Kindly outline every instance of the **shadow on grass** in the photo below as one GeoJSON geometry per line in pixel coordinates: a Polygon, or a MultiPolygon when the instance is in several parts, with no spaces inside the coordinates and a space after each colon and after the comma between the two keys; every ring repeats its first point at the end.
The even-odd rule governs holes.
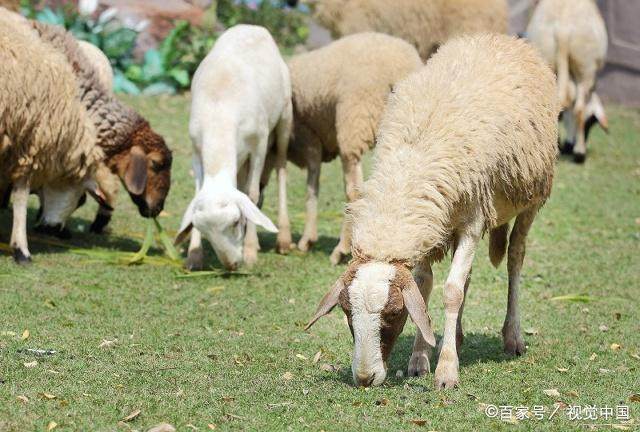
{"type": "MultiPolygon", "coordinates": [[[[465,335],[459,358],[460,368],[473,364],[486,362],[497,363],[509,361],[515,359],[503,353],[502,339],[496,336],[479,333],[470,333],[465,335]]],[[[431,389],[431,380],[426,384],[417,380],[406,378],[408,363],[412,350],[414,338],[413,334],[403,334],[399,338],[391,354],[388,364],[388,369],[386,381],[387,385],[401,385],[408,384],[414,387],[420,387],[426,391],[431,389]],[[401,370],[405,377],[401,378],[396,377],[396,371],[401,370]]],[[[336,373],[323,375],[322,379],[352,385],[351,364],[346,365],[337,365],[341,369],[336,373]]],[[[437,353],[434,349],[434,354],[430,360],[431,374],[433,374],[437,365],[437,353]]],[[[436,341],[440,341],[441,337],[436,334],[436,341]]]]}

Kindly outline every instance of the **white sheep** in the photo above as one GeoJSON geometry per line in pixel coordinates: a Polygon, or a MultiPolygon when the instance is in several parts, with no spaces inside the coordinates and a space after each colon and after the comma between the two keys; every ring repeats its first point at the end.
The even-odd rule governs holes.
{"type": "Polygon", "coordinates": [[[91,178],[97,164],[103,157],[101,150],[95,146],[97,132],[88,114],[80,102],[80,90],[71,66],[63,55],[50,49],[22,22],[0,7],[0,82],[2,86],[0,93],[0,166],[5,177],[3,183],[12,183],[13,213],[13,224],[11,240],[15,260],[21,264],[30,261],[26,231],[27,201],[31,188],[38,189],[45,185],[79,184],[91,178]]]}
{"type": "MultiPolygon", "coordinates": [[[[463,34],[482,32],[506,33],[508,29],[508,7],[507,0],[329,0],[302,0],[311,7],[315,19],[322,25],[330,30],[335,38],[362,32],[377,32],[389,34],[404,39],[415,46],[423,60],[427,60],[441,44],[453,37],[463,34]]],[[[289,5],[295,6],[299,0],[288,0],[289,5]]]]}
{"type": "Polygon", "coordinates": [[[256,207],[260,193],[260,180],[269,146],[275,141],[279,186],[279,232],[277,241],[279,250],[288,250],[291,240],[286,200],[286,156],[292,125],[291,86],[289,72],[275,42],[267,30],[259,26],[238,25],[224,32],[198,68],[192,81],[192,103],[189,130],[193,146],[193,167],[197,193],[185,212],[177,242],[183,241],[191,231],[187,268],[201,268],[203,264],[201,233],[207,237],[223,265],[229,269],[236,269],[242,262],[250,266],[256,262],[259,245],[255,225],[259,225],[272,232],[278,232],[278,228],[256,207]]]}
{"type": "MultiPolygon", "coordinates": [[[[575,136],[569,135],[568,144],[562,151],[574,154],[574,160],[579,163],[585,162],[586,153],[585,125],[588,119],[586,110],[592,98],[592,93],[595,86],[597,73],[605,64],[608,41],[606,28],[595,0],[540,0],[537,5],[527,28],[527,37],[540,51],[543,56],[556,72],[558,77],[558,94],[562,108],[571,112],[569,121],[575,121],[575,136]]],[[[607,128],[606,117],[601,117],[603,128],[607,128]]]]}
{"type": "MultiPolygon", "coordinates": [[[[342,164],[346,197],[349,202],[356,199],[363,180],[361,160],[364,153],[373,147],[377,127],[383,111],[385,102],[395,82],[421,67],[422,62],[415,48],[405,41],[388,35],[376,33],[362,33],[345,37],[320,49],[293,57],[289,62],[293,89],[294,121],[293,139],[289,145],[288,159],[297,165],[307,169],[307,189],[306,218],[304,232],[298,244],[300,251],[307,251],[317,240],[317,205],[321,164],[340,156],[342,164]]],[[[350,250],[350,226],[345,222],[342,227],[340,241],[331,254],[331,262],[337,265],[350,250]]],[[[273,158],[269,158],[263,180],[263,186],[268,178],[273,158]]]]}
{"type": "Polygon", "coordinates": [[[390,352],[409,314],[418,328],[408,371],[410,375],[421,375],[430,372],[429,355],[435,340],[426,309],[432,286],[432,263],[443,258],[450,248],[453,253],[452,266],[444,287],[445,327],[435,379],[436,388],[450,388],[458,383],[458,352],[462,338],[461,315],[475,250],[484,232],[490,230],[490,257],[496,267],[505,253],[510,220],[515,218],[508,244],[509,293],[506,319],[502,330],[506,353],[521,355],[526,350],[519,327],[518,291],[527,233],[539,209],[550,195],[555,164],[559,106],[553,73],[534,48],[522,41],[503,35],[477,35],[458,38],[443,45],[423,69],[397,84],[380,126],[372,176],[365,184],[362,198],[349,206],[348,212],[353,221],[353,260],[348,269],[325,296],[307,328],[339,303],[346,314],[354,336],[353,379],[359,385],[379,385],[384,381],[390,352]]]}

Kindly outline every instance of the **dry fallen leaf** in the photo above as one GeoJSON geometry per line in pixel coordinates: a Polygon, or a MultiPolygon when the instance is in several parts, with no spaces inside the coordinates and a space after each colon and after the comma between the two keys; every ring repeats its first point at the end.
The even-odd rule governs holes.
{"type": "Polygon", "coordinates": [[[589,359],[592,361],[593,361],[597,358],[597,354],[593,353],[592,353],[589,359]]]}
{"type": "Polygon", "coordinates": [[[59,425],[54,421],[50,421],[47,426],[47,431],[50,431],[56,428],[59,425]]]}
{"type": "Polygon", "coordinates": [[[319,351],[314,355],[313,362],[314,364],[318,363],[322,355],[322,353],[323,352],[319,351]]]}
{"type": "Polygon", "coordinates": [[[525,334],[530,335],[537,335],[539,333],[538,329],[534,328],[529,328],[525,329],[525,334]]]}
{"type": "Polygon", "coordinates": [[[38,364],[39,363],[35,360],[31,361],[33,362],[28,362],[24,363],[24,367],[27,368],[33,368],[37,366],[38,364]]]}
{"type": "Polygon", "coordinates": [[[304,361],[308,360],[308,358],[301,354],[296,354],[296,358],[297,358],[304,361]]]}
{"type": "Polygon", "coordinates": [[[222,398],[223,401],[229,403],[227,402],[231,402],[235,401],[235,398],[234,397],[224,396],[222,398]]]}
{"type": "Polygon", "coordinates": [[[562,372],[563,373],[568,371],[570,369],[566,368],[556,367],[556,369],[558,372],[562,372]]]}
{"type": "Polygon", "coordinates": [[[131,413],[122,419],[123,422],[129,422],[135,419],[141,414],[141,410],[138,409],[131,412],[131,413]]]}
{"type": "Polygon", "coordinates": [[[20,396],[17,396],[17,400],[18,400],[23,403],[28,403],[29,401],[29,400],[26,396],[22,395],[18,395],[20,396]]]}
{"type": "Polygon", "coordinates": [[[572,390],[572,391],[567,392],[567,395],[574,397],[578,397],[578,393],[576,391],[572,390]]]}
{"type": "Polygon", "coordinates": [[[172,425],[167,423],[162,423],[153,427],[146,432],[176,432],[176,428],[172,425]]]}
{"type": "Polygon", "coordinates": [[[110,348],[117,342],[117,339],[112,340],[104,339],[103,340],[99,345],[99,348],[105,349],[110,348]]]}
{"type": "Polygon", "coordinates": [[[543,393],[547,395],[548,396],[556,398],[561,396],[558,390],[554,388],[553,389],[549,389],[543,390],[543,393]]]}
{"type": "Polygon", "coordinates": [[[609,330],[609,327],[603,324],[602,323],[599,327],[599,330],[603,332],[605,332],[609,330]]]}
{"type": "Polygon", "coordinates": [[[339,368],[333,365],[326,363],[324,363],[320,366],[320,370],[328,372],[335,372],[339,370],[339,368]]]}
{"type": "Polygon", "coordinates": [[[640,394],[633,394],[629,397],[629,401],[636,402],[640,402],[640,394]]]}
{"type": "Polygon", "coordinates": [[[56,398],[56,396],[52,394],[45,392],[41,393],[38,394],[44,399],[51,400],[56,398]]]}
{"type": "Polygon", "coordinates": [[[21,339],[23,341],[29,338],[30,336],[30,331],[27,329],[25,329],[22,334],[21,339]]]}
{"type": "Polygon", "coordinates": [[[211,423],[207,425],[210,430],[214,430],[218,427],[214,424],[211,423]]]}
{"type": "Polygon", "coordinates": [[[640,360],[640,355],[638,354],[631,354],[631,357],[637,360],[640,360]]]}
{"type": "Polygon", "coordinates": [[[303,389],[302,392],[304,396],[305,394],[305,396],[309,394],[310,391],[307,389],[303,389]]]}
{"type": "Polygon", "coordinates": [[[610,346],[611,350],[612,350],[616,351],[621,349],[621,345],[616,343],[612,343],[610,346]]]}
{"type": "Polygon", "coordinates": [[[291,372],[285,372],[282,376],[283,379],[288,381],[294,378],[293,374],[291,372]]]}
{"type": "Polygon", "coordinates": [[[611,370],[609,369],[603,368],[599,368],[599,373],[604,374],[611,372],[611,370]]]}
{"type": "Polygon", "coordinates": [[[382,399],[376,401],[375,404],[377,406],[387,406],[389,402],[390,401],[386,398],[382,398],[382,399]]]}
{"type": "Polygon", "coordinates": [[[418,426],[425,426],[427,422],[426,420],[420,419],[414,419],[410,420],[410,422],[418,426]]]}
{"type": "Polygon", "coordinates": [[[630,427],[620,424],[611,424],[612,428],[618,430],[630,430],[630,427]]]}

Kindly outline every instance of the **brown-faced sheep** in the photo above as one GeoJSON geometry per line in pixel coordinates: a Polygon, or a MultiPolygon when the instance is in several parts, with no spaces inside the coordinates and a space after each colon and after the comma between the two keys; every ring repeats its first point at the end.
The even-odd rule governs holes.
{"type": "Polygon", "coordinates": [[[162,137],[153,131],[147,121],[136,112],[119,101],[101,84],[94,69],[84,55],[74,37],[62,28],[37,22],[30,23],[44,42],[65,55],[75,71],[81,90],[81,100],[96,125],[97,135],[97,145],[104,151],[105,157],[104,161],[111,171],[119,176],[140,213],[143,217],[155,217],[162,209],[169,190],[172,156],[162,137]]]}
{"type": "MultiPolygon", "coordinates": [[[[536,6],[527,29],[527,38],[539,49],[543,56],[556,72],[558,79],[558,94],[563,109],[570,111],[569,115],[575,123],[575,136],[567,141],[574,141],[574,145],[569,144],[565,151],[574,155],[574,160],[579,163],[584,162],[586,155],[585,125],[589,120],[586,114],[587,108],[592,101],[592,93],[595,86],[597,72],[605,65],[608,40],[605,24],[594,0],[541,0],[536,6]]],[[[606,129],[606,117],[602,117],[603,125],[606,129]]]]}
{"type": "MultiPolygon", "coordinates": [[[[394,83],[423,65],[415,49],[405,41],[388,35],[373,33],[363,33],[345,37],[323,48],[293,57],[289,62],[293,91],[294,121],[294,136],[289,146],[288,159],[297,165],[307,169],[307,188],[306,221],[303,235],[298,244],[300,250],[307,251],[317,239],[317,204],[321,163],[330,161],[339,155],[342,163],[347,201],[354,201],[358,196],[358,191],[363,181],[361,158],[374,144],[375,133],[388,95],[394,83]]],[[[337,264],[350,249],[350,227],[344,222],[339,242],[331,256],[331,262],[337,264]]],[[[263,180],[263,186],[268,177],[275,158],[270,154],[263,180]]]]}
{"type": "Polygon", "coordinates": [[[27,201],[31,188],[38,189],[46,184],[51,185],[74,183],[80,184],[91,177],[98,161],[102,159],[102,152],[95,144],[97,132],[90,117],[80,102],[80,90],[72,68],[63,55],[49,48],[28,27],[8,16],[9,12],[0,8],[0,80],[2,87],[0,94],[0,166],[3,172],[3,184],[12,184],[13,220],[11,243],[16,261],[22,263],[30,261],[26,231],[27,201]]]}
{"type": "Polygon", "coordinates": [[[443,45],[422,69],[396,85],[380,125],[372,175],[365,183],[361,199],[351,204],[348,211],[353,223],[353,260],[345,273],[324,298],[307,328],[339,303],[347,316],[355,341],[352,369],[354,381],[360,385],[378,385],[384,381],[389,354],[409,314],[419,328],[409,364],[409,375],[421,375],[430,371],[429,356],[435,341],[426,309],[432,286],[431,264],[442,258],[450,248],[453,253],[452,267],[444,286],[445,328],[435,379],[436,388],[450,388],[458,383],[458,350],[462,339],[461,314],[475,251],[484,231],[491,231],[490,245],[492,261],[498,265],[508,244],[509,295],[503,334],[506,353],[521,355],[526,349],[521,335],[518,308],[518,291],[527,233],[538,211],[550,194],[554,173],[559,107],[553,73],[534,48],[522,41],[503,35],[477,35],[458,38],[443,45]],[[515,221],[507,243],[508,224],[514,217],[515,221]]]}
{"type": "MultiPolygon", "coordinates": [[[[371,31],[389,34],[403,39],[414,45],[424,60],[431,56],[438,46],[455,36],[462,34],[484,32],[506,33],[508,29],[508,9],[507,0],[323,0],[306,0],[316,20],[331,31],[335,38],[351,34],[371,31]]],[[[290,0],[288,4],[295,6],[299,1],[290,0]]]]}

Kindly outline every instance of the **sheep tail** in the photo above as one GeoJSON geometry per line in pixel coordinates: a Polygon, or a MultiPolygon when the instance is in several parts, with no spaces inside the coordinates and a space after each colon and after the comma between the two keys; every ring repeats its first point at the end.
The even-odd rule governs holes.
{"type": "Polygon", "coordinates": [[[497,268],[502,261],[506,253],[507,245],[507,238],[509,231],[509,224],[507,223],[490,230],[489,247],[489,255],[492,265],[497,268]]]}
{"type": "Polygon", "coordinates": [[[563,110],[569,108],[572,102],[572,91],[570,79],[569,50],[569,35],[567,31],[563,29],[557,29],[556,34],[556,64],[557,80],[559,101],[563,110]]]}

